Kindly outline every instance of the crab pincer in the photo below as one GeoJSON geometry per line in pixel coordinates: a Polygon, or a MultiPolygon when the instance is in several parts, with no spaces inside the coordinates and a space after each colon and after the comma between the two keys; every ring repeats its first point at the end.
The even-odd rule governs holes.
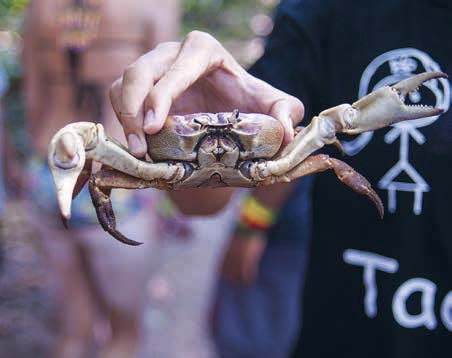
{"type": "Polygon", "coordinates": [[[377,130],[401,121],[409,120],[438,115],[443,113],[443,109],[425,105],[409,105],[405,103],[406,96],[418,90],[427,81],[439,78],[446,78],[447,74],[440,72],[425,72],[405,79],[391,86],[385,86],[378,89],[355,102],[344,116],[344,127],[342,131],[349,134],[358,134],[366,131],[377,130]]]}
{"type": "Polygon", "coordinates": [[[58,132],[52,140],[49,151],[48,160],[49,166],[54,182],[62,220],[65,227],[67,227],[67,223],[71,216],[71,204],[74,193],[74,188],[77,187],[76,193],[82,185],[81,181],[85,177],[84,172],[86,162],[86,158],[83,140],[77,133],[65,127],[58,132]],[[82,173],[82,179],[79,178],[82,173]]]}

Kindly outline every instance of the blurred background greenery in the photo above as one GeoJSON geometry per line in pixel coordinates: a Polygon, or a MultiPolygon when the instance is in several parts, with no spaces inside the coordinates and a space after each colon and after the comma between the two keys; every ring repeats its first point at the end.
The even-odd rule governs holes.
{"type": "Polygon", "coordinates": [[[271,13],[274,8],[279,2],[279,0],[251,0],[247,1],[237,0],[183,0],[182,5],[183,14],[182,23],[182,34],[194,29],[206,31],[211,33],[221,41],[244,66],[248,66],[254,62],[261,54],[263,49],[263,37],[269,34],[273,27],[273,22],[271,17],[271,13]]]}
{"type": "Polygon", "coordinates": [[[27,0],[0,0],[0,27],[3,28],[7,27],[8,23],[14,22],[15,19],[22,13],[24,8],[28,2],[27,0]]]}

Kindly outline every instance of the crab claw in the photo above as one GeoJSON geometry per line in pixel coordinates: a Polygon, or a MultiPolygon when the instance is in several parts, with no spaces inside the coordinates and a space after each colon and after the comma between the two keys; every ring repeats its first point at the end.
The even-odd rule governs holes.
{"type": "Polygon", "coordinates": [[[77,182],[79,176],[83,169],[85,160],[85,152],[83,148],[83,144],[81,138],[70,132],[66,132],[61,134],[55,141],[51,143],[51,148],[48,159],[49,165],[55,185],[58,203],[62,218],[67,221],[71,216],[71,205],[74,188],[77,182]],[[77,146],[81,146],[83,150],[77,150],[77,146]]]}
{"type": "Polygon", "coordinates": [[[81,184],[79,179],[81,172],[88,169],[85,167],[86,157],[85,150],[88,144],[92,142],[95,128],[95,124],[83,122],[79,122],[66,126],[53,137],[49,147],[48,158],[48,164],[52,175],[56,190],[57,199],[63,221],[67,223],[71,216],[71,203],[76,185],[78,191],[81,184]]]}
{"type": "Polygon", "coordinates": [[[443,109],[435,108],[431,106],[421,105],[409,105],[405,104],[405,98],[407,94],[417,91],[422,86],[424,82],[434,79],[447,77],[446,73],[438,72],[426,72],[408,78],[397,83],[391,86],[382,87],[364,97],[352,104],[352,106],[343,107],[342,120],[343,125],[342,132],[350,134],[358,134],[363,132],[376,130],[393,124],[401,121],[433,116],[443,113],[443,109]]]}

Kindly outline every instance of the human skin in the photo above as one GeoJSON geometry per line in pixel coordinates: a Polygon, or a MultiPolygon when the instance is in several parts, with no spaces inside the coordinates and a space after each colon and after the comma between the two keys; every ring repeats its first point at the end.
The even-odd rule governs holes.
{"type": "MultiPolygon", "coordinates": [[[[179,17],[179,2],[175,0],[160,1],[154,0],[129,0],[125,9],[122,1],[104,0],[100,8],[101,20],[96,41],[81,52],[82,59],[78,75],[83,82],[95,82],[103,89],[103,118],[92,118],[92,114],[84,112],[74,106],[74,86],[70,76],[66,50],[59,43],[59,29],[56,22],[59,12],[59,0],[36,0],[30,2],[24,26],[24,45],[23,62],[26,115],[31,151],[45,159],[48,144],[53,134],[60,128],[73,121],[90,120],[102,122],[112,136],[125,143],[121,128],[108,102],[108,88],[123,69],[159,42],[172,40],[177,37],[179,17]]],[[[135,300],[130,300],[129,306],[113,306],[106,292],[115,292],[111,288],[103,291],[99,287],[111,286],[112,282],[96,274],[93,263],[98,261],[106,264],[116,258],[102,255],[85,244],[102,232],[100,228],[91,228],[84,231],[74,230],[64,231],[39,217],[39,231],[49,255],[50,263],[58,274],[59,335],[54,355],[58,357],[81,356],[90,356],[95,345],[93,331],[99,322],[99,316],[107,314],[111,330],[111,338],[99,353],[100,356],[131,356],[137,339],[138,306],[135,300]]]]}

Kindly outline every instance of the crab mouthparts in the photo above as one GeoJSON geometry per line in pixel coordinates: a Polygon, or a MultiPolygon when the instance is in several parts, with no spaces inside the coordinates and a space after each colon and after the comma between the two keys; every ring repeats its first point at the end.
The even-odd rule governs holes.
{"type": "Polygon", "coordinates": [[[233,125],[230,123],[226,124],[212,125],[207,126],[207,131],[212,134],[217,134],[221,135],[222,134],[227,133],[232,129],[233,125]]]}

